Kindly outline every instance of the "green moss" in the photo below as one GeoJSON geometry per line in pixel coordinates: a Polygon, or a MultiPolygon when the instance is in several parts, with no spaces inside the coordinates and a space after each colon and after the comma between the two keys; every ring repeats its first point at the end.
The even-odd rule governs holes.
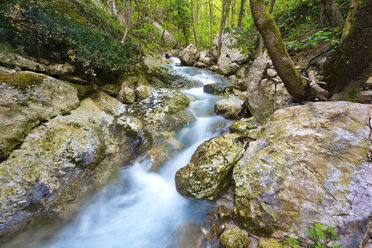
{"type": "Polygon", "coordinates": [[[21,88],[25,88],[30,86],[39,84],[44,80],[45,76],[38,75],[33,73],[29,73],[23,72],[15,74],[14,75],[2,72],[0,72],[0,82],[3,82],[13,86],[21,88]]]}

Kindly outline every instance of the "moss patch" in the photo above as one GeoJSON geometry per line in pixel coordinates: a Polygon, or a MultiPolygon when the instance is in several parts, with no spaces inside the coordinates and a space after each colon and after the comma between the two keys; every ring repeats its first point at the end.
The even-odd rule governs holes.
{"type": "Polygon", "coordinates": [[[66,81],[62,81],[65,83],[72,86],[77,89],[78,93],[78,98],[81,100],[85,98],[91,94],[97,91],[93,86],[84,86],[72,83],[66,81]]]}
{"type": "Polygon", "coordinates": [[[38,75],[33,73],[28,73],[24,72],[15,74],[14,75],[2,72],[0,72],[0,82],[9,84],[10,85],[21,88],[25,88],[30,86],[39,84],[44,80],[45,76],[38,75]]]}

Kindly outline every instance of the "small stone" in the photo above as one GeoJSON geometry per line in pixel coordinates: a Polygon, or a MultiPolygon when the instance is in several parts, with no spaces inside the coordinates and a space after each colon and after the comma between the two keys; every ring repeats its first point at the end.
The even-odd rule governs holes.
{"type": "Polygon", "coordinates": [[[276,239],[268,238],[261,238],[260,240],[259,238],[258,247],[256,248],[282,248],[282,246],[280,242],[276,239]]]}
{"type": "Polygon", "coordinates": [[[118,100],[124,103],[130,104],[135,102],[136,99],[136,95],[134,90],[133,89],[126,86],[123,86],[119,92],[118,96],[118,100]]]}
{"type": "Polygon", "coordinates": [[[247,130],[256,129],[258,124],[257,123],[256,119],[253,117],[249,117],[251,118],[245,118],[241,120],[234,123],[229,127],[230,131],[234,133],[234,132],[239,133],[243,132],[247,130]]]}
{"type": "Polygon", "coordinates": [[[148,88],[146,86],[142,85],[141,85],[137,87],[135,91],[138,98],[142,100],[147,98],[149,94],[148,92],[148,88]]]}
{"type": "Polygon", "coordinates": [[[272,69],[267,69],[267,71],[266,72],[268,77],[273,78],[277,76],[277,74],[276,70],[272,69]]]}
{"type": "Polygon", "coordinates": [[[223,248],[248,248],[251,241],[249,237],[247,232],[238,228],[237,226],[233,225],[226,225],[224,231],[220,237],[220,242],[223,248]]]}
{"type": "Polygon", "coordinates": [[[217,211],[219,219],[221,224],[224,224],[228,222],[231,218],[231,213],[230,208],[229,210],[226,206],[222,205],[220,206],[219,206],[217,211]]]}

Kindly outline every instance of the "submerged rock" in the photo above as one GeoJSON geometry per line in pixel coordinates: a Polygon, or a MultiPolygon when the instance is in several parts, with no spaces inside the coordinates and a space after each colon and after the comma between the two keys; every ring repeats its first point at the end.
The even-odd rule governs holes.
{"type": "Polygon", "coordinates": [[[28,72],[23,72],[12,74],[0,72],[0,139],[0,161],[6,158],[13,149],[22,142],[27,133],[41,122],[46,121],[59,114],[67,114],[72,110],[78,107],[79,103],[78,92],[75,88],[61,81],[44,75],[28,72]]]}
{"type": "Polygon", "coordinates": [[[252,142],[242,158],[235,167],[233,175],[235,186],[235,212],[236,220],[247,230],[257,235],[280,237],[286,235],[296,236],[305,239],[309,237],[305,232],[316,222],[335,228],[340,236],[342,244],[346,247],[354,247],[361,239],[363,224],[370,214],[372,207],[372,188],[369,181],[372,177],[371,154],[372,148],[370,120],[372,113],[372,106],[345,102],[317,102],[279,110],[274,113],[268,120],[260,137],[256,142],[252,142]]]}
{"type": "Polygon", "coordinates": [[[235,98],[226,98],[228,99],[223,99],[216,102],[214,109],[215,113],[221,115],[226,118],[229,119],[237,119],[239,118],[239,114],[242,110],[244,102],[242,100],[235,98]]]}
{"type": "Polygon", "coordinates": [[[220,242],[223,248],[248,248],[251,241],[248,236],[247,232],[238,228],[237,226],[228,224],[229,225],[226,225],[222,234],[220,237],[220,242]]]}
{"type": "Polygon", "coordinates": [[[239,138],[239,135],[228,133],[208,140],[200,145],[192,156],[191,161],[188,165],[178,170],[175,177],[177,191],[184,196],[191,196],[197,199],[210,200],[215,200],[230,182],[232,169],[235,164],[239,161],[245,142],[239,138]]]}
{"type": "Polygon", "coordinates": [[[228,83],[224,82],[219,82],[215,83],[209,84],[204,85],[203,90],[204,92],[216,95],[222,95],[228,93],[229,93],[230,86],[228,83]]]}

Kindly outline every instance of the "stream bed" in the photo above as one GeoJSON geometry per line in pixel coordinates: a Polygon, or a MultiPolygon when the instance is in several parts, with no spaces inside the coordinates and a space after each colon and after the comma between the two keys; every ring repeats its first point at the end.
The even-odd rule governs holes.
{"type": "MultiPolygon", "coordinates": [[[[151,163],[142,156],[133,163],[120,169],[117,178],[104,187],[99,193],[91,198],[84,206],[80,207],[80,211],[75,218],[55,233],[51,234],[47,241],[30,240],[24,243],[24,247],[63,248],[101,248],[105,247],[112,248],[142,248],[149,247],[154,248],[177,247],[175,240],[176,234],[180,227],[190,221],[201,224],[208,210],[213,205],[210,203],[187,199],[177,193],[174,181],[174,176],[177,170],[189,163],[192,155],[198,146],[204,141],[225,131],[230,122],[222,117],[215,115],[213,109],[215,102],[221,98],[203,92],[203,87],[197,87],[181,91],[185,94],[192,96],[195,100],[190,102],[189,110],[195,117],[196,121],[177,132],[177,138],[184,147],[168,161],[163,164],[157,172],[150,172],[151,163]]],[[[184,67],[171,64],[172,69],[183,74],[192,81],[197,81],[204,85],[222,80],[219,76],[213,75],[208,71],[191,67],[184,67]]]]}

